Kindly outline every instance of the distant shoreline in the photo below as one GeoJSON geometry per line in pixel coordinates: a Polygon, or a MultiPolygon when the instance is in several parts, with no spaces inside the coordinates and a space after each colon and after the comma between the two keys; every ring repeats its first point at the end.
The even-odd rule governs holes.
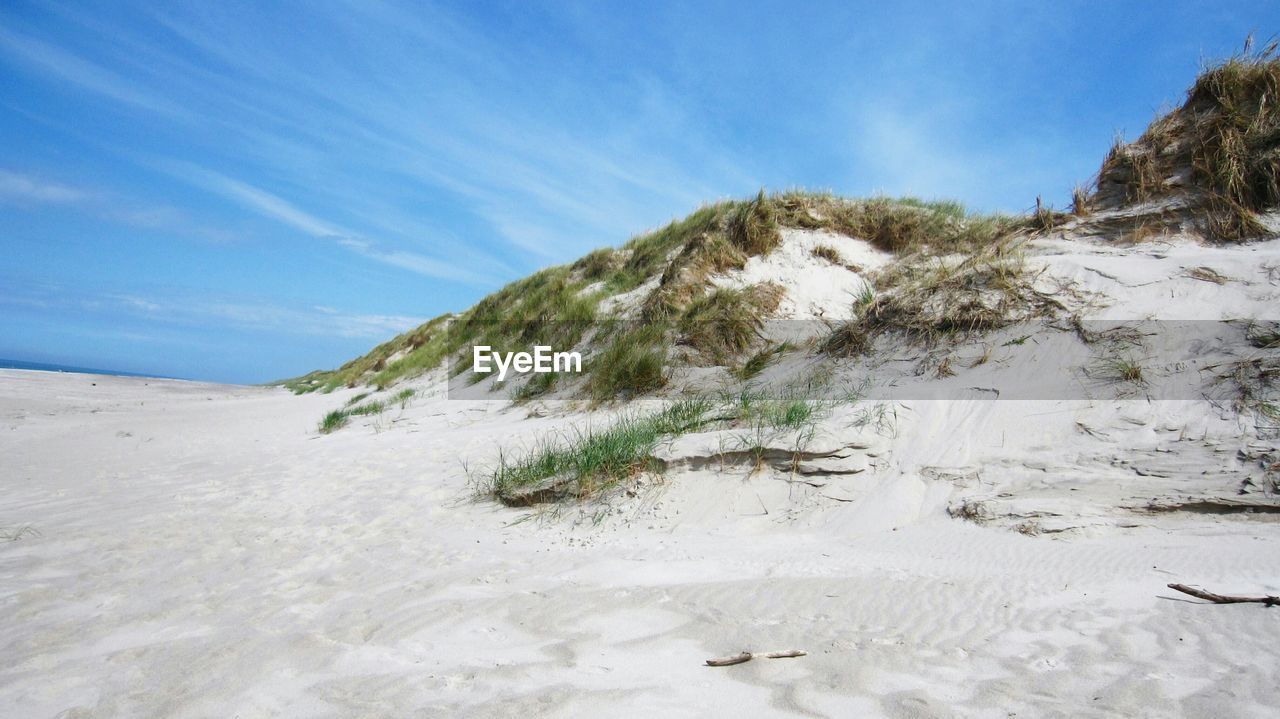
{"type": "Polygon", "coordinates": [[[0,369],[28,370],[67,373],[155,379],[162,379],[181,380],[181,378],[105,369],[22,361],[0,358],[0,369]]]}

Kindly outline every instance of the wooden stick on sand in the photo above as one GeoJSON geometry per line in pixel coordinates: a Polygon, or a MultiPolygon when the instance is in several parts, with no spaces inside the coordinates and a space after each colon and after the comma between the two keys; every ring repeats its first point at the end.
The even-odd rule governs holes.
{"type": "Polygon", "coordinates": [[[729,657],[710,659],[706,660],[706,664],[713,667],[728,666],[744,663],[754,658],[764,658],[768,659],[781,658],[790,658],[806,656],[807,652],[803,650],[787,650],[783,651],[778,651],[762,653],[743,652],[737,655],[729,657]]]}
{"type": "Polygon", "coordinates": [[[1245,597],[1221,595],[1194,588],[1182,584],[1172,583],[1167,585],[1171,589],[1218,604],[1245,603],[1261,603],[1267,606],[1273,606],[1280,605],[1280,596],[1245,597]]]}

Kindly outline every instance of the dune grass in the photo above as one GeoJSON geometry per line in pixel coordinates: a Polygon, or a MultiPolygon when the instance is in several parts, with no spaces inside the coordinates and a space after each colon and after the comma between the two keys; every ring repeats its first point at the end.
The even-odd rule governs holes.
{"type": "Polygon", "coordinates": [[[681,342],[693,348],[715,364],[721,364],[745,351],[758,337],[763,324],[762,308],[749,291],[726,288],[719,288],[693,300],[678,321],[681,342]]]}
{"type": "Polygon", "coordinates": [[[921,346],[930,347],[947,338],[963,338],[975,333],[991,331],[1022,321],[1051,315],[1065,307],[1050,294],[1038,289],[1035,284],[1036,275],[1028,266],[1022,253],[1014,244],[1004,243],[967,256],[935,257],[917,255],[890,266],[875,275],[876,292],[866,291],[855,303],[857,317],[838,326],[824,341],[821,348],[826,353],[842,356],[862,355],[872,347],[876,338],[885,334],[897,334],[921,346]]]}
{"type": "Polygon", "coordinates": [[[838,250],[827,244],[819,244],[812,248],[811,252],[812,256],[818,258],[835,265],[843,265],[843,259],[838,250]]]}
{"type": "Polygon", "coordinates": [[[1145,370],[1140,360],[1130,356],[1117,356],[1099,359],[1093,367],[1091,374],[1101,379],[1112,382],[1142,385],[1146,384],[1145,370]]]}
{"type": "MultiPolygon", "coordinates": [[[[713,275],[737,268],[778,246],[785,228],[821,230],[863,239],[900,258],[876,280],[879,295],[863,304],[863,329],[898,326],[919,335],[959,328],[996,327],[1020,301],[1037,311],[1045,302],[1008,282],[1009,274],[994,270],[988,256],[1020,235],[1057,229],[1069,216],[1040,203],[1032,215],[1013,216],[970,213],[959,202],[885,197],[846,199],[826,193],[797,190],[768,194],[762,190],[753,198],[706,204],[686,217],[631,239],[618,249],[600,248],[567,265],[548,268],[493,292],[461,315],[442,315],[333,370],[315,372],[281,383],[299,393],[371,384],[381,389],[441,366],[468,344],[485,343],[500,351],[524,350],[534,343],[570,350],[587,336],[606,337],[598,331],[610,318],[600,316],[600,302],[657,277],[657,288],[642,299],[641,321],[653,325],[640,348],[604,347],[609,357],[624,360],[623,369],[600,368],[584,386],[595,398],[636,396],[665,384],[653,362],[679,341],[708,345],[716,361],[730,361],[732,353],[749,351],[749,318],[743,307],[731,308],[710,284],[713,275]],[[929,312],[913,317],[907,300],[936,300],[942,297],[962,300],[960,309],[922,322],[929,312]],[[964,271],[926,270],[922,258],[945,260],[952,254],[971,258],[964,271]],[[972,291],[987,279],[1001,308],[991,313],[972,291]],[[690,313],[717,317],[716,331],[692,331],[690,313]]],[[[1072,213],[1080,218],[1124,202],[1142,202],[1181,193],[1192,199],[1188,211],[1209,236],[1225,241],[1244,240],[1264,233],[1260,213],[1280,206],[1280,52],[1274,42],[1256,50],[1250,40],[1237,55],[1203,69],[1180,107],[1158,117],[1133,144],[1118,139],[1102,164],[1093,194],[1078,187],[1072,194],[1072,213]]],[[[1140,242],[1181,224],[1187,215],[1137,218],[1127,240],[1140,242]]],[[[840,254],[827,245],[812,251],[826,261],[840,263],[840,254]]],[[[867,346],[844,327],[838,347],[867,346]]],[[[535,384],[528,392],[548,391],[546,384],[535,384]]],[[[455,360],[451,371],[460,373],[466,365],[455,360]]]]}
{"type": "Polygon", "coordinates": [[[525,402],[545,395],[554,390],[559,380],[559,373],[551,372],[547,373],[535,373],[512,393],[512,399],[517,402],[525,402]]]}
{"type": "Polygon", "coordinates": [[[787,341],[775,344],[771,344],[757,352],[735,369],[734,374],[741,380],[745,381],[753,378],[786,353],[795,347],[787,341]]]}
{"type": "Polygon", "coordinates": [[[795,191],[773,196],[776,221],[783,226],[827,230],[848,236],[865,239],[881,249],[901,256],[921,252],[939,254],[974,250],[988,246],[1014,231],[1027,227],[1027,218],[969,213],[961,203],[950,201],[927,201],[909,197],[898,198],[880,197],[858,200],[845,199],[826,194],[795,191]]]}
{"type": "Polygon", "coordinates": [[[560,496],[584,499],[602,494],[647,471],[659,469],[652,455],[660,441],[715,426],[742,428],[742,443],[762,448],[778,433],[810,428],[837,403],[857,399],[853,397],[830,400],[816,400],[793,393],[774,398],[760,388],[747,388],[715,397],[700,395],[676,401],[651,414],[626,414],[606,428],[575,429],[566,434],[545,437],[516,459],[504,452],[499,455],[497,466],[483,478],[482,492],[509,503],[523,491],[551,479],[564,481],[560,496]]]}
{"type": "MultiPolygon", "coordinates": [[[[295,392],[326,391],[364,383],[383,389],[443,365],[455,376],[471,366],[465,348],[484,343],[499,351],[523,351],[538,343],[570,351],[589,336],[594,338],[584,355],[595,355],[581,390],[595,400],[626,399],[652,392],[666,385],[664,366],[675,343],[685,343],[705,362],[734,365],[753,349],[760,324],[781,301],[780,287],[764,285],[746,290],[715,289],[710,276],[743,267],[750,258],[778,247],[783,227],[823,229],[867,239],[884,249],[904,255],[968,252],[989,246],[1030,225],[1023,219],[967,213],[960,203],[884,198],[845,200],[828,194],[797,191],[769,194],[762,191],[753,198],[708,204],[685,218],[630,240],[620,249],[599,248],[571,264],[548,268],[493,292],[461,315],[442,315],[329,372],[317,372],[283,383],[295,392]],[[632,289],[657,276],[657,287],[642,300],[638,324],[621,331],[610,330],[612,318],[600,315],[601,300],[632,289]]],[[[548,393],[558,380],[550,377],[521,384],[515,396],[526,399],[548,393]]]]}
{"type": "Polygon", "coordinates": [[[500,455],[497,468],[488,476],[486,491],[500,498],[551,477],[564,476],[573,483],[572,496],[587,498],[654,467],[652,453],[660,439],[692,431],[702,427],[712,406],[709,400],[699,397],[677,402],[654,414],[624,416],[605,429],[579,429],[564,438],[547,437],[521,458],[512,460],[505,454],[500,455]]]}
{"type": "MultiPolygon", "coordinates": [[[[323,434],[329,434],[347,425],[352,417],[376,415],[384,412],[389,404],[383,401],[372,401],[364,404],[354,405],[350,402],[341,409],[331,411],[324,416],[319,425],[319,431],[323,434]]],[[[397,395],[397,400],[402,402],[402,407],[407,398],[412,396],[412,389],[410,394],[403,398],[397,395]]]]}
{"type": "Polygon", "coordinates": [[[1092,209],[1092,201],[1088,189],[1078,184],[1072,191],[1071,213],[1079,217],[1083,217],[1089,215],[1092,209]]]}
{"type": "Polygon", "coordinates": [[[1188,169],[1195,187],[1202,193],[1197,206],[1203,217],[1206,234],[1221,241],[1241,241],[1267,232],[1257,214],[1280,204],[1280,115],[1280,59],[1275,41],[1257,50],[1249,37],[1241,51],[1219,63],[1204,67],[1189,91],[1183,105],[1157,118],[1138,139],[1128,145],[1118,138],[1099,171],[1099,189],[1106,185],[1119,186],[1126,202],[1142,202],[1186,191],[1174,178],[1188,169]]]}
{"type": "Polygon", "coordinates": [[[349,422],[350,414],[343,410],[333,410],[325,415],[322,419],[319,426],[319,431],[323,434],[327,434],[343,427],[349,422]]]}
{"type": "Polygon", "coordinates": [[[664,326],[655,324],[629,324],[606,338],[607,344],[602,352],[591,360],[591,371],[587,381],[587,389],[590,396],[597,401],[620,398],[629,399],[649,393],[665,386],[668,380],[665,367],[669,345],[664,326]]]}

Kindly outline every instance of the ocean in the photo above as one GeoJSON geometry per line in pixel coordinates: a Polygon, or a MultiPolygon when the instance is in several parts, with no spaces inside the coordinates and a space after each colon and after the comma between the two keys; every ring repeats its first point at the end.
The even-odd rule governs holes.
{"type": "Polygon", "coordinates": [[[81,367],[14,360],[0,358],[0,369],[38,370],[43,371],[134,377],[143,377],[163,379],[177,379],[154,375],[114,370],[81,367]]]}

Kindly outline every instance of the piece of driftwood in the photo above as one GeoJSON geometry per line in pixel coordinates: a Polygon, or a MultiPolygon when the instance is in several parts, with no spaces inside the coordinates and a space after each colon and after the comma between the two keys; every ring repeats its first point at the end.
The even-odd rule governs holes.
{"type": "Polygon", "coordinates": [[[1176,583],[1166,585],[1172,589],[1217,604],[1248,603],[1261,603],[1267,606],[1275,606],[1280,605],[1280,596],[1245,597],[1221,595],[1176,583]]]}
{"type": "Polygon", "coordinates": [[[768,659],[783,658],[790,658],[806,656],[807,652],[803,650],[786,650],[761,653],[743,652],[737,655],[729,657],[710,659],[706,660],[706,665],[714,667],[729,666],[744,663],[754,658],[764,658],[768,659]]]}
{"type": "Polygon", "coordinates": [[[749,652],[743,652],[739,654],[731,657],[711,659],[706,660],[707,666],[717,667],[734,665],[747,662],[753,658],[753,654],[749,652]]]}
{"type": "Polygon", "coordinates": [[[758,654],[754,654],[753,656],[769,659],[782,658],[793,658],[806,656],[807,652],[803,650],[785,650],[758,654]]]}

